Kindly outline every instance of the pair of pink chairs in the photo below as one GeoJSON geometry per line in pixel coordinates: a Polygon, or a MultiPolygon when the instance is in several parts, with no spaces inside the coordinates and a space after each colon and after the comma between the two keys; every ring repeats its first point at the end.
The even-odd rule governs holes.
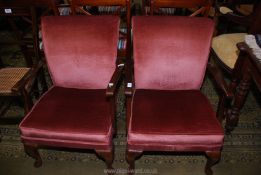
{"type": "MultiPolygon", "coordinates": [[[[130,165],[130,169],[134,169],[134,161],[144,151],[206,152],[208,159],[205,170],[207,174],[212,174],[211,166],[219,160],[224,138],[223,130],[208,100],[200,91],[207,65],[214,24],[210,19],[204,18],[150,16],[152,17],[133,17],[133,29],[134,77],[132,71],[132,60],[128,59],[125,65],[127,106],[127,146],[126,159],[130,165]]],[[[124,67],[122,64],[116,65],[118,39],[120,19],[115,16],[54,16],[42,18],[42,34],[46,58],[53,85],[38,101],[20,124],[21,138],[26,152],[35,159],[35,166],[39,168],[43,164],[37,148],[46,147],[60,147],[82,149],[93,149],[106,163],[108,168],[112,170],[113,156],[113,145],[115,106],[115,98],[124,67]]],[[[226,86],[215,68],[209,64],[210,72],[214,73],[214,77],[218,80],[220,87],[225,93],[221,101],[223,103],[229,94],[226,90],[226,86]]]]}

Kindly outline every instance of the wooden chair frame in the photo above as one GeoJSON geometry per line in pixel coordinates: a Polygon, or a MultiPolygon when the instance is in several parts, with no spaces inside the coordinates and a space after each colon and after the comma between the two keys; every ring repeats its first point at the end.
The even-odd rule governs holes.
{"type": "MultiPolygon", "coordinates": [[[[253,33],[251,34],[260,33],[261,31],[260,23],[261,15],[260,11],[261,9],[261,3],[257,4],[256,5],[254,11],[251,15],[247,16],[241,16],[237,14],[231,13],[222,14],[219,10],[221,6],[228,6],[231,4],[223,3],[221,4],[217,4],[215,8],[216,8],[216,12],[215,19],[217,25],[218,23],[218,17],[220,16],[224,16],[227,20],[237,24],[239,24],[249,28],[247,33],[253,33]]],[[[230,91],[234,93],[235,95],[236,89],[237,85],[238,86],[240,77],[242,76],[241,72],[241,68],[243,64],[244,60],[244,56],[243,53],[240,53],[235,64],[234,68],[232,69],[223,62],[217,55],[213,49],[212,47],[211,50],[211,54],[210,54],[214,60],[215,63],[224,70],[229,76],[231,80],[229,87],[230,91]]],[[[223,115],[226,122],[225,129],[226,127],[226,132],[229,133],[237,126],[239,118],[239,112],[232,112],[231,109],[231,105],[227,107],[229,108],[224,109],[224,115],[223,115]]]]}
{"type": "MultiPolygon", "coordinates": [[[[54,14],[57,14],[58,10],[55,5],[56,0],[39,0],[35,1],[31,0],[22,0],[16,1],[0,0],[0,16],[6,18],[14,34],[14,41],[0,42],[0,45],[7,46],[13,45],[17,45],[21,47],[22,53],[24,54],[25,60],[29,69],[27,73],[11,88],[11,92],[6,93],[4,92],[0,93],[4,100],[8,98],[21,97],[23,101],[24,105],[24,111],[26,115],[31,108],[33,104],[30,92],[31,93],[33,88],[39,84],[34,83],[36,79],[39,80],[42,86],[42,90],[44,91],[47,89],[46,84],[44,77],[43,64],[40,57],[39,40],[39,35],[38,37],[39,29],[38,24],[39,18],[37,14],[36,8],[44,6],[48,9],[42,13],[43,15],[47,13],[51,10],[53,10],[54,14]],[[25,35],[24,31],[19,30],[14,20],[17,17],[26,23],[27,23],[31,33],[32,33],[32,38],[25,38],[24,35],[25,35]],[[28,48],[29,44],[33,46],[33,49],[28,48]],[[36,61],[31,58],[34,56],[36,61]]],[[[11,104],[6,105],[2,108],[1,106],[0,116],[4,115],[4,114],[8,109],[11,104]]],[[[4,68],[4,65],[0,55],[0,68],[4,68]]],[[[4,123],[13,123],[14,121],[6,119],[4,123]]],[[[34,95],[39,95],[38,93],[34,95]]],[[[25,31],[26,33],[29,31],[25,31]]],[[[14,122],[17,123],[17,121],[14,122]]]]}
{"type": "Polygon", "coordinates": [[[199,7],[201,7],[190,15],[191,16],[195,16],[200,14],[203,16],[207,17],[209,13],[210,8],[213,2],[211,1],[213,0],[192,0],[188,1],[178,0],[150,0],[150,15],[154,15],[155,12],[160,10],[158,9],[161,8],[167,8],[171,7],[176,8],[186,8],[199,7]]]}

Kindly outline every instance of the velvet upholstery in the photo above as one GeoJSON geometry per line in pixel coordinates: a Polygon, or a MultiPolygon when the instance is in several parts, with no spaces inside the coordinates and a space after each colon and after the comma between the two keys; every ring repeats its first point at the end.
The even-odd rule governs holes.
{"type": "Polygon", "coordinates": [[[55,146],[56,145],[68,147],[78,148],[94,147],[93,144],[103,149],[108,149],[111,145],[111,140],[113,131],[112,126],[112,117],[110,111],[110,104],[106,99],[105,94],[105,90],[82,89],[78,89],[58,87],[53,87],[45,93],[33,108],[31,112],[27,115],[21,123],[20,126],[22,140],[31,143],[40,143],[44,145],[46,144],[55,146]]]}
{"type": "Polygon", "coordinates": [[[152,16],[148,17],[133,17],[134,69],[135,89],[131,99],[128,103],[128,136],[127,140],[128,144],[128,151],[138,152],[149,151],[215,151],[219,152],[222,148],[224,135],[222,127],[217,119],[209,101],[200,90],[205,73],[214,29],[214,23],[210,19],[197,17],[157,16],[152,16]]]}
{"type": "Polygon", "coordinates": [[[175,91],[171,90],[145,90],[137,89],[134,94],[132,101],[132,111],[130,119],[130,124],[128,134],[128,149],[132,150],[147,150],[151,151],[155,150],[170,151],[190,151],[219,150],[223,143],[224,134],[222,129],[208,100],[199,90],[179,90],[175,91]]]}
{"type": "Polygon", "coordinates": [[[105,89],[115,69],[115,63],[117,55],[117,47],[119,31],[119,17],[115,16],[60,16],[56,17],[42,17],[42,31],[45,55],[46,55],[48,67],[54,84],[56,86],[73,88],[90,89],[105,89]]]}
{"type": "Polygon", "coordinates": [[[134,64],[135,85],[137,89],[158,89],[173,90],[200,89],[204,76],[209,53],[211,40],[214,28],[214,23],[211,19],[196,17],[190,18],[186,17],[168,16],[145,16],[141,17],[133,17],[133,30],[134,64]]]}

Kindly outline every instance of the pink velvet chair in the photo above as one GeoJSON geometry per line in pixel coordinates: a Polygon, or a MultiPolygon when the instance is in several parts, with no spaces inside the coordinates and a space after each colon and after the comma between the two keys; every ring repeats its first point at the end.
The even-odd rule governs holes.
{"type": "Polygon", "coordinates": [[[54,85],[44,94],[29,113],[20,124],[21,137],[26,153],[36,159],[34,166],[39,167],[43,163],[38,152],[38,147],[62,147],[69,148],[90,149],[95,150],[98,155],[106,161],[108,168],[112,168],[113,156],[113,145],[112,140],[114,132],[114,97],[123,66],[116,66],[117,50],[117,46],[119,31],[119,18],[115,16],[52,16],[42,18],[42,34],[46,59],[50,74],[54,85]]]}
{"type": "Polygon", "coordinates": [[[222,127],[215,115],[215,112],[206,96],[199,91],[201,87],[207,66],[217,81],[220,88],[224,94],[221,103],[225,103],[227,97],[231,97],[231,93],[227,91],[227,87],[218,69],[208,62],[211,41],[214,28],[214,22],[208,18],[200,17],[154,16],[144,16],[142,17],[134,17],[132,22],[133,26],[134,72],[134,76],[130,73],[131,65],[128,65],[127,82],[125,93],[127,96],[127,146],[126,159],[130,166],[130,169],[134,169],[134,165],[135,159],[145,151],[203,152],[205,152],[208,158],[205,170],[206,174],[212,174],[211,166],[215,164],[220,158],[224,135],[222,127]]]}

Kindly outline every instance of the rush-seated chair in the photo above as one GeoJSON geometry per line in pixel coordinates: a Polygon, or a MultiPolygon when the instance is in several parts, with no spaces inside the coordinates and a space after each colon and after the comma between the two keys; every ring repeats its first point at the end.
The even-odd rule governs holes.
{"type": "Polygon", "coordinates": [[[116,66],[117,48],[117,44],[119,32],[119,18],[115,16],[51,16],[42,18],[42,31],[45,55],[50,74],[54,85],[44,94],[20,124],[21,137],[26,153],[36,159],[34,166],[39,167],[43,163],[37,149],[43,147],[63,147],[68,148],[91,149],[96,151],[96,153],[106,161],[108,168],[112,168],[113,156],[113,145],[112,140],[114,132],[114,96],[116,92],[116,88],[121,74],[122,66],[116,66]]]}
{"type": "MultiPolygon", "coordinates": [[[[247,28],[247,33],[237,33],[236,32],[232,33],[226,33],[215,36],[212,41],[211,52],[212,57],[217,64],[228,74],[231,81],[229,86],[231,92],[235,93],[236,87],[239,83],[239,79],[241,76],[241,66],[245,58],[239,55],[240,51],[237,47],[237,43],[243,42],[248,32],[250,34],[257,34],[261,33],[261,2],[259,1],[255,6],[253,13],[247,16],[241,16],[236,14],[232,11],[224,11],[225,6],[218,6],[217,16],[221,17],[223,16],[231,23],[238,24],[247,28]]],[[[226,130],[228,134],[237,126],[238,120],[237,116],[233,118],[234,114],[231,115],[231,106],[224,110],[224,119],[226,119],[226,130]]]]}
{"type": "MultiPolygon", "coordinates": [[[[8,38],[2,37],[0,40],[0,47],[6,49],[12,50],[13,48],[18,47],[23,54],[25,61],[26,65],[17,67],[19,65],[11,66],[6,64],[7,60],[2,60],[4,56],[0,55],[0,97],[5,99],[2,102],[5,103],[7,98],[21,97],[24,103],[24,110],[25,114],[29,111],[32,106],[32,99],[30,95],[32,91],[32,87],[35,81],[34,80],[42,74],[37,73],[42,70],[42,64],[40,61],[39,39],[38,34],[39,30],[37,21],[38,22],[39,17],[45,13],[39,14],[36,9],[46,9],[46,12],[53,11],[54,14],[56,9],[55,4],[55,0],[0,0],[0,9],[1,25],[8,24],[5,26],[1,26],[3,34],[9,34],[8,38]]],[[[1,102],[0,108],[0,117],[4,115],[10,105],[6,104],[3,106],[1,102]]],[[[44,90],[45,85],[43,81],[41,81],[44,90]]]]}
{"type": "MultiPolygon", "coordinates": [[[[210,71],[214,76],[218,83],[218,87],[223,90],[224,95],[221,102],[225,104],[226,99],[231,96],[224,81],[219,74],[218,69],[208,62],[211,41],[214,28],[214,22],[209,19],[201,17],[153,16],[146,16],[144,17],[134,17],[132,22],[133,26],[134,72],[134,77],[128,72],[127,82],[125,93],[127,96],[127,125],[128,131],[126,159],[130,166],[130,170],[134,168],[134,161],[138,157],[145,151],[201,152],[205,152],[208,158],[205,170],[206,174],[212,174],[211,166],[217,162],[220,158],[224,135],[223,129],[216,116],[215,112],[206,96],[200,92],[207,65],[210,71]]],[[[133,70],[128,67],[128,71],[133,70]]]]}

